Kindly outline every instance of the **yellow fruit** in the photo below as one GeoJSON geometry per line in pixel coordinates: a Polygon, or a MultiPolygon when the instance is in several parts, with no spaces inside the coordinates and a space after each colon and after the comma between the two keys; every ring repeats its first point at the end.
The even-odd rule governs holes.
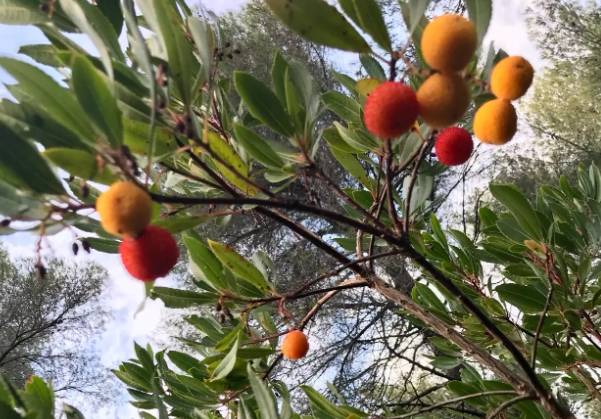
{"type": "Polygon", "coordinates": [[[115,183],[106,191],[99,196],[96,202],[96,208],[100,218],[101,224],[105,231],[111,234],[124,237],[135,237],[139,235],[149,223],[151,219],[152,207],[152,202],[149,194],[130,181],[120,181],[115,183]]]}
{"type": "Polygon", "coordinates": [[[532,84],[534,74],[534,70],[531,64],[525,58],[518,56],[512,56],[505,58],[495,65],[491,75],[491,89],[493,93],[497,98],[509,100],[514,100],[523,96],[532,84]]]}
{"type": "Polygon", "coordinates": [[[461,119],[469,107],[470,101],[470,93],[468,87],[463,78],[456,74],[446,74],[436,73],[429,77],[422,85],[417,93],[417,97],[420,109],[420,114],[423,120],[433,128],[443,128],[452,125],[461,119]]]}
{"type": "Polygon", "coordinates": [[[477,34],[475,26],[471,21],[459,15],[451,14],[446,14],[431,21],[425,28],[422,35],[421,44],[422,53],[426,63],[432,68],[444,72],[455,72],[463,70],[469,63],[475,53],[477,46],[477,34]]]}
{"type": "Polygon", "coordinates": [[[512,139],[517,130],[517,117],[515,109],[509,101],[502,99],[497,99],[487,102],[479,108],[475,115],[473,125],[473,130],[475,135],[481,142],[489,144],[500,145],[507,143],[512,139]]]}

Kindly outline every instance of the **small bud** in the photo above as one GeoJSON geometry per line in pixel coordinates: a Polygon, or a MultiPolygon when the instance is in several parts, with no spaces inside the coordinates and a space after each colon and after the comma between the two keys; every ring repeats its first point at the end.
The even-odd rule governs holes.
{"type": "Polygon", "coordinates": [[[10,225],[11,221],[10,219],[5,219],[1,221],[0,224],[3,227],[8,227],[10,225]]]}
{"type": "Polygon", "coordinates": [[[230,59],[233,59],[234,58],[233,54],[230,53],[226,56],[230,59]]]}
{"type": "Polygon", "coordinates": [[[84,184],[82,187],[82,196],[83,198],[87,198],[89,196],[90,190],[87,184],[84,184]]]}
{"type": "Polygon", "coordinates": [[[72,250],[74,255],[77,256],[77,255],[79,251],[79,246],[78,244],[74,242],[72,245],[72,250]]]}
{"type": "Polygon", "coordinates": [[[44,13],[49,13],[50,11],[50,6],[46,3],[42,3],[41,5],[40,3],[39,9],[44,13]]]}
{"type": "Polygon", "coordinates": [[[68,179],[68,182],[73,182],[75,178],[73,175],[70,175],[68,179]]]}
{"type": "Polygon", "coordinates": [[[85,252],[90,253],[91,246],[89,242],[88,241],[84,239],[85,240],[81,240],[81,244],[85,252]]]}

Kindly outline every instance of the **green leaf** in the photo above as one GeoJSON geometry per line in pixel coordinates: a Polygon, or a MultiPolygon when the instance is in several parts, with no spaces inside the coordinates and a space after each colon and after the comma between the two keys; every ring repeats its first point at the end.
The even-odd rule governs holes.
{"type": "Polygon", "coordinates": [[[384,49],[388,51],[392,50],[390,37],[380,8],[378,4],[375,0],[339,0],[340,5],[346,14],[360,27],[367,33],[384,49]]]}
{"type": "Polygon", "coordinates": [[[247,372],[249,381],[260,413],[260,417],[278,419],[279,415],[277,411],[275,399],[273,393],[267,386],[263,380],[259,379],[252,369],[250,362],[247,366],[247,372]]]}
{"type": "Polygon", "coordinates": [[[210,248],[223,265],[227,267],[235,276],[250,283],[255,286],[264,291],[271,290],[271,287],[263,275],[255,266],[240,255],[230,247],[210,240],[208,242],[210,248]]]}
{"type": "Polygon", "coordinates": [[[257,161],[267,167],[275,169],[282,169],[284,165],[283,161],[280,157],[263,138],[251,130],[239,124],[234,124],[234,131],[236,139],[249,154],[251,156],[257,161]]]}
{"type": "Polygon", "coordinates": [[[118,36],[121,32],[123,27],[124,19],[119,0],[97,0],[96,3],[98,8],[112,25],[116,35],[118,36]]]}
{"type": "Polygon", "coordinates": [[[116,240],[101,238],[87,237],[83,239],[85,239],[90,245],[92,249],[105,253],[110,253],[115,254],[119,253],[119,248],[120,242],[116,240]]]}
{"type": "Polygon", "coordinates": [[[276,95],[266,86],[260,81],[253,76],[247,73],[237,71],[234,74],[234,83],[237,91],[247,107],[251,115],[275,131],[286,136],[291,136],[294,132],[290,119],[276,95]]]}
{"type": "Polygon", "coordinates": [[[418,49],[419,50],[422,34],[424,29],[428,23],[428,20],[425,15],[425,12],[431,0],[412,0],[410,1],[400,1],[402,15],[408,29],[410,35],[418,49]]]}
{"type": "Polygon", "coordinates": [[[188,20],[188,26],[196,48],[200,56],[206,78],[209,77],[213,62],[213,56],[216,43],[214,34],[209,24],[195,17],[190,17],[188,20]]]}
{"type": "Polygon", "coordinates": [[[85,418],[82,412],[76,408],[72,406],[67,404],[63,404],[63,412],[65,416],[66,419],[85,419],[85,418]]]}
{"type": "Polygon", "coordinates": [[[107,73],[112,80],[113,76],[112,60],[113,58],[119,61],[124,61],[124,57],[119,43],[117,34],[109,21],[98,8],[83,0],[59,0],[61,6],[65,12],[81,31],[88,35],[100,54],[101,59],[107,73]]]}
{"type": "MultiPolygon", "coordinates": [[[[124,121],[124,144],[128,146],[133,153],[146,155],[149,148],[149,135],[150,125],[143,122],[125,118],[124,121]]],[[[154,134],[154,141],[155,155],[160,156],[173,152],[177,149],[177,145],[170,132],[166,129],[157,127],[154,134]]]]}
{"type": "Polygon", "coordinates": [[[343,419],[347,418],[347,414],[341,410],[314,389],[308,386],[304,385],[301,387],[309,399],[313,415],[319,419],[324,419],[328,418],[335,419],[343,419]]]}
{"type": "Polygon", "coordinates": [[[72,67],[72,80],[73,88],[78,100],[82,107],[99,131],[109,142],[115,148],[119,147],[123,140],[123,132],[122,115],[120,110],[117,105],[117,101],[113,95],[108,82],[98,70],[83,56],[75,57],[72,67]]]}
{"type": "Polygon", "coordinates": [[[378,61],[371,56],[367,54],[362,54],[360,57],[360,61],[369,76],[374,79],[381,80],[386,80],[387,78],[384,70],[378,61]]]}
{"type": "Polygon", "coordinates": [[[212,152],[226,164],[224,164],[214,158],[214,164],[225,179],[248,195],[255,195],[259,192],[254,185],[246,181],[249,177],[249,168],[227,141],[214,132],[209,132],[206,138],[208,142],[208,146],[212,152]]]}
{"type": "Polygon", "coordinates": [[[205,282],[206,282],[217,291],[221,291],[227,289],[227,282],[224,281],[223,268],[220,262],[205,243],[193,234],[187,233],[183,235],[183,240],[185,245],[188,250],[189,257],[191,261],[200,271],[205,282]]]}
{"type": "Polygon", "coordinates": [[[28,141],[18,137],[14,132],[0,125],[0,142],[3,151],[0,154],[0,178],[4,181],[13,185],[27,189],[37,193],[55,194],[59,195],[65,192],[63,187],[47,163],[40,155],[37,149],[28,141]]]}
{"type": "Polygon", "coordinates": [[[330,151],[336,159],[346,171],[360,181],[362,185],[366,187],[370,191],[372,187],[372,181],[369,177],[367,173],[354,154],[351,154],[343,152],[334,147],[330,146],[330,151]]]}
{"type": "Polygon", "coordinates": [[[91,141],[94,139],[94,134],[86,116],[72,94],[67,90],[59,86],[56,81],[39,69],[29,64],[9,58],[4,57],[0,57],[0,66],[4,68],[9,74],[19,82],[19,89],[32,98],[31,104],[54,118],[64,126],[77,133],[84,139],[91,141]]]}
{"type": "Polygon", "coordinates": [[[194,92],[191,91],[194,85],[193,80],[198,75],[199,65],[193,54],[192,46],[184,30],[184,25],[173,2],[164,0],[139,0],[135,2],[142,12],[152,30],[157,34],[169,65],[169,77],[173,79],[185,105],[190,105],[194,92]]]}
{"type": "Polygon", "coordinates": [[[516,187],[511,185],[491,184],[490,190],[494,197],[508,209],[516,219],[518,223],[531,238],[539,240],[543,239],[542,227],[539,219],[536,213],[530,204],[521,192],[516,187]]]}
{"type": "Polygon", "coordinates": [[[540,313],[545,307],[546,297],[535,288],[531,286],[530,287],[517,284],[503,284],[496,287],[495,290],[499,295],[501,299],[516,307],[525,313],[540,313]]]}
{"type": "Polygon", "coordinates": [[[28,381],[22,394],[22,398],[30,412],[36,415],[36,419],[54,419],[54,395],[52,389],[40,378],[36,376],[32,376],[28,381]]]}
{"type": "Polygon", "coordinates": [[[39,8],[39,3],[34,0],[0,0],[0,24],[19,25],[32,25],[46,23],[51,20],[47,13],[43,13],[39,8]]]}
{"type": "Polygon", "coordinates": [[[425,13],[428,7],[432,0],[410,0],[405,3],[409,8],[407,27],[410,36],[414,34],[415,30],[423,23],[425,13]]]}
{"type": "Polygon", "coordinates": [[[182,232],[190,230],[207,221],[208,217],[200,215],[201,216],[170,216],[153,221],[153,224],[157,226],[165,229],[174,234],[182,233],[182,232]]]}
{"type": "Polygon", "coordinates": [[[50,148],[43,151],[44,156],[57,166],[74,176],[79,177],[85,180],[93,180],[102,183],[109,184],[117,180],[118,176],[110,172],[106,166],[99,170],[97,158],[94,155],[86,151],[68,148],[50,148]]]}
{"type": "Polygon", "coordinates": [[[357,31],[353,27],[335,8],[323,0],[266,0],[267,4],[276,16],[282,20],[288,27],[302,35],[306,39],[315,43],[343,50],[365,53],[370,52],[370,47],[357,31]]]}
{"type": "Polygon", "coordinates": [[[161,287],[157,287],[155,286],[152,291],[152,298],[158,298],[169,308],[185,308],[202,305],[214,304],[218,298],[216,294],[208,293],[200,293],[192,291],[161,287]]]}
{"type": "Polygon", "coordinates": [[[476,27],[478,36],[478,44],[480,45],[488,29],[492,15],[492,0],[466,0],[466,4],[470,18],[474,23],[476,27]]]}
{"type": "Polygon", "coordinates": [[[224,358],[220,362],[215,369],[213,373],[212,380],[214,381],[222,379],[226,377],[232,372],[236,364],[238,348],[239,348],[240,338],[238,337],[235,341],[231,348],[224,358]]]}
{"type": "Polygon", "coordinates": [[[321,98],[325,106],[336,114],[345,121],[360,124],[361,122],[361,107],[359,103],[353,99],[341,93],[335,91],[331,91],[323,94],[321,98]]]}

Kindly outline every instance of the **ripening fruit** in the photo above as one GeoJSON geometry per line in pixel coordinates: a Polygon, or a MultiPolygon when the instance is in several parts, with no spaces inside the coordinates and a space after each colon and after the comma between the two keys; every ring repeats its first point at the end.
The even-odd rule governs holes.
{"type": "Polygon", "coordinates": [[[145,228],[141,235],[136,238],[125,238],[120,245],[119,250],[123,264],[128,272],[134,277],[143,281],[152,281],[160,277],[166,276],[176,264],[179,257],[179,250],[176,242],[171,233],[166,230],[159,227],[150,225],[145,228]]]}
{"type": "Polygon", "coordinates": [[[509,101],[502,99],[494,99],[484,104],[479,108],[474,117],[473,130],[476,137],[482,142],[490,144],[499,145],[505,144],[511,140],[517,131],[517,115],[514,107],[509,101]]]}
{"type": "Polygon", "coordinates": [[[446,74],[436,73],[431,76],[422,84],[417,93],[417,98],[422,119],[433,128],[443,128],[452,125],[461,119],[469,107],[470,101],[470,93],[467,85],[463,78],[456,74],[446,74]]]}
{"type": "Polygon", "coordinates": [[[525,58],[518,56],[511,56],[503,59],[497,63],[492,72],[491,77],[491,89],[493,93],[497,98],[509,100],[514,100],[523,96],[528,90],[532,83],[534,75],[534,70],[531,64],[525,58]]]}
{"type": "Polygon", "coordinates": [[[99,196],[96,202],[96,208],[99,214],[102,227],[107,232],[114,235],[128,237],[135,237],[148,225],[151,219],[152,211],[152,202],[149,194],[130,181],[120,181],[111,185],[111,187],[99,196]]]}
{"type": "Polygon", "coordinates": [[[302,331],[298,330],[293,330],[285,335],[281,348],[281,351],[284,357],[291,360],[297,360],[303,358],[307,353],[309,348],[309,344],[308,340],[306,336],[302,331]]]}
{"type": "Polygon", "coordinates": [[[446,14],[432,20],[425,28],[422,35],[421,44],[422,53],[425,61],[433,69],[443,72],[457,72],[462,70],[468,65],[476,50],[477,46],[477,34],[475,26],[471,21],[459,15],[451,14],[446,14]]]}
{"type": "Polygon", "coordinates": [[[410,129],[417,119],[419,110],[415,93],[411,88],[404,84],[396,82],[384,82],[374,89],[367,98],[364,110],[364,119],[365,125],[371,133],[383,139],[388,139],[397,137],[410,129]]]}
{"type": "Polygon", "coordinates": [[[450,166],[463,164],[469,159],[473,150],[473,142],[470,133],[465,129],[457,127],[449,127],[440,132],[436,139],[435,146],[435,150],[439,161],[444,164],[450,166]]]}

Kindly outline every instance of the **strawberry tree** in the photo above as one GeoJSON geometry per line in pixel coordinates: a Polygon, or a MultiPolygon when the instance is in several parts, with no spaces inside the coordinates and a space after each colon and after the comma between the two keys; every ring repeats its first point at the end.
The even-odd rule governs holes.
{"type": "MultiPolygon", "coordinates": [[[[136,358],[123,363],[115,373],[125,384],[142,417],[180,417],[297,418],[296,404],[285,384],[272,378],[280,363],[293,362],[313,350],[307,326],[334,297],[363,290],[388,303],[415,324],[430,330],[440,354],[432,365],[461,367],[460,377],[445,384],[450,399],[427,406],[401,404],[370,413],[329,400],[312,387],[303,387],[314,417],[413,417],[438,409],[455,408],[467,414],[493,417],[510,412],[525,418],[574,418],[574,414],[555,390],[598,400],[600,352],[598,258],[601,218],[601,177],[597,168],[582,172],[576,187],[564,180],[559,187],[544,187],[534,204],[509,185],[492,185],[490,191],[503,208],[498,212],[482,207],[472,238],[456,230],[444,231],[432,210],[433,184],[449,165],[465,164],[473,150],[471,132],[488,148],[508,142],[517,132],[517,114],[511,102],[526,93],[534,74],[527,60],[480,46],[491,16],[491,1],[466,1],[468,15],[424,16],[430,1],[400,2],[406,29],[406,43],[394,45],[376,0],[339,0],[337,8],[322,0],[264,0],[281,22],[314,43],[359,55],[370,77],[359,80],[337,73],[341,89],[321,94],[306,69],[275,51],[271,86],[242,71],[227,79],[219,69],[227,46],[221,44],[218,28],[194,14],[183,0],[124,0],[89,2],[83,0],[1,0],[0,23],[34,25],[48,38],[46,44],[24,46],[21,52],[32,60],[0,58],[0,66],[16,80],[7,86],[11,96],[0,103],[0,136],[5,145],[0,155],[2,234],[33,230],[45,237],[67,228],[75,230],[81,242],[99,252],[118,253],[132,277],[146,282],[149,295],[162,300],[167,307],[198,309],[201,314],[187,319],[203,335],[184,352],[136,347],[136,358]],[[307,272],[294,289],[282,291],[270,275],[269,260],[244,257],[248,249],[236,249],[198,234],[196,227],[205,222],[250,214],[272,220],[289,229],[291,239],[309,242],[338,264],[331,272],[307,272]],[[175,238],[184,246],[196,290],[162,288],[159,280],[173,267],[179,254],[175,238]],[[289,189],[310,182],[324,183],[339,204],[336,208],[294,198],[289,189]],[[411,290],[400,289],[377,267],[385,259],[410,264],[411,290]],[[346,172],[342,183],[330,178],[317,156],[325,148],[346,172]],[[95,50],[87,50],[73,41],[72,33],[85,33],[95,50]],[[299,317],[286,308],[307,300],[310,308],[299,317]],[[297,222],[295,214],[306,214],[312,222],[297,222]],[[335,122],[324,125],[325,114],[333,114],[335,122]]],[[[5,396],[0,407],[20,418],[28,408],[5,396]]]]}

